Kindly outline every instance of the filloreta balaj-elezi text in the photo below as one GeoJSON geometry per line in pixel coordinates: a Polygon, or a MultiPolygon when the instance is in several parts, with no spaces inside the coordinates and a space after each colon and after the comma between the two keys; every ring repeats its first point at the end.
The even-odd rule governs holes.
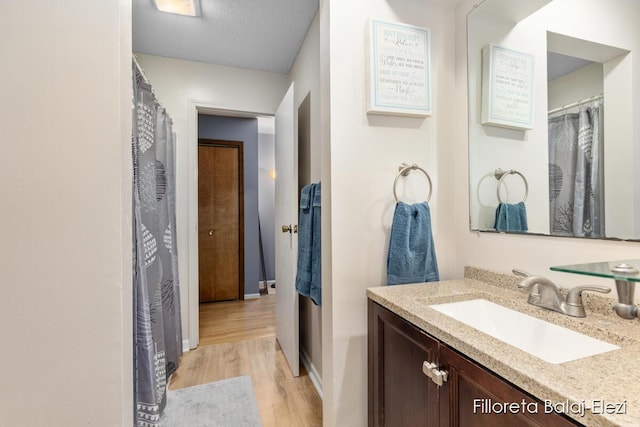
{"type": "Polygon", "coordinates": [[[548,414],[552,413],[571,414],[583,417],[587,409],[594,414],[627,414],[627,401],[615,402],[607,401],[599,399],[588,400],[584,400],[573,402],[568,400],[557,402],[546,400],[543,402],[536,402],[528,401],[524,399],[519,402],[506,402],[496,401],[487,398],[473,399],[473,414],[533,414],[544,413],[548,414]]]}

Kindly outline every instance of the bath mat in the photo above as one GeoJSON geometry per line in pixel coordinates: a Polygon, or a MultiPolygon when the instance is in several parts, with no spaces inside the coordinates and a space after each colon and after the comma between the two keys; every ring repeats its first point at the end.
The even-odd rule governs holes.
{"type": "Polygon", "coordinates": [[[251,380],[249,376],[241,376],[210,383],[176,390],[168,390],[167,403],[161,419],[160,427],[261,427],[261,422],[258,407],[251,380]]]}

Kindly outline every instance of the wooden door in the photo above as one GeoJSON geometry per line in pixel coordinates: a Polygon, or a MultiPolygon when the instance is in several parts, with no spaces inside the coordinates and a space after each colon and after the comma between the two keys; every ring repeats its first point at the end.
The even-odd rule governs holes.
{"type": "Polygon", "coordinates": [[[200,302],[207,302],[244,299],[243,198],[243,162],[242,143],[233,141],[204,140],[200,138],[198,150],[198,212],[199,298],[200,302]]]}

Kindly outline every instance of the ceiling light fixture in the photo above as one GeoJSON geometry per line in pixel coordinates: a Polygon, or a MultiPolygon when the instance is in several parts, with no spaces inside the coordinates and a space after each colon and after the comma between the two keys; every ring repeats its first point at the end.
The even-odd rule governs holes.
{"type": "Polygon", "coordinates": [[[153,0],[157,9],[160,11],[170,13],[182,15],[196,17],[201,15],[200,4],[199,0],[153,0]]]}

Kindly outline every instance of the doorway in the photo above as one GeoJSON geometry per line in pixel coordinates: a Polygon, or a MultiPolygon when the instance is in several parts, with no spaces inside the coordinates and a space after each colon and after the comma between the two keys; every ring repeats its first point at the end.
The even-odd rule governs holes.
{"type": "Polygon", "coordinates": [[[243,144],[239,141],[230,141],[198,139],[198,239],[199,279],[199,303],[244,299],[244,225],[243,144]]]}
{"type": "MultiPolygon", "coordinates": [[[[276,176],[275,157],[275,121],[270,118],[261,129],[260,118],[273,117],[265,114],[224,110],[198,101],[190,101],[188,120],[190,124],[188,171],[198,170],[198,139],[243,140],[245,217],[245,299],[241,301],[230,301],[199,305],[197,286],[189,287],[189,326],[191,350],[182,358],[178,373],[170,386],[171,390],[240,375],[251,375],[259,405],[265,405],[260,410],[264,425],[322,425],[322,400],[304,366],[300,367],[300,376],[294,378],[275,336],[275,300],[282,288],[269,288],[269,295],[263,296],[258,295],[259,271],[259,255],[254,262],[251,256],[251,241],[258,243],[258,217],[252,213],[259,211],[263,226],[263,237],[284,235],[276,228],[275,213],[268,217],[258,202],[257,191],[252,190],[252,172],[266,181],[259,191],[262,197],[275,190],[276,176]],[[219,132],[223,127],[222,121],[237,119],[247,125],[258,117],[257,138],[254,144],[249,136],[219,132]],[[271,154],[262,159],[263,149],[271,154]],[[254,158],[259,161],[254,167],[252,162],[254,158]],[[255,226],[252,231],[251,224],[255,219],[255,226]],[[268,156],[273,163],[266,161],[268,156]]],[[[197,253],[197,194],[199,175],[191,172],[189,176],[193,186],[189,186],[189,242],[194,244],[189,247],[197,253]]],[[[189,266],[189,278],[198,278],[197,257],[189,266]]],[[[270,201],[267,206],[275,207],[275,193],[270,201]]],[[[297,185],[291,193],[297,202],[297,185]]],[[[265,249],[270,246],[265,241],[265,249]]]]}
{"type": "MultiPolygon", "coordinates": [[[[274,233],[273,215],[268,216],[260,202],[260,198],[267,195],[275,182],[269,171],[273,171],[274,165],[262,170],[263,165],[259,156],[262,152],[260,146],[266,142],[273,148],[273,126],[267,127],[268,117],[258,113],[223,110],[217,109],[210,105],[195,101],[190,103],[189,116],[190,128],[188,158],[189,181],[188,196],[189,214],[188,235],[190,259],[188,274],[189,279],[188,296],[189,314],[188,312],[189,347],[193,349],[198,346],[200,329],[199,260],[199,229],[203,228],[198,223],[198,192],[200,177],[198,173],[198,141],[202,139],[229,141],[242,141],[242,161],[243,197],[244,226],[241,231],[243,235],[244,255],[242,274],[244,274],[243,287],[244,294],[237,300],[250,300],[259,297],[260,271],[259,227],[258,214],[265,220],[271,223],[271,228],[263,221],[263,231],[265,254],[269,251],[269,241],[273,241],[274,233]],[[269,181],[267,187],[260,187],[262,180],[269,181]],[[262,137],[268,132],[270,139],[266,140],[262,137]],[[267,238],[270,232],[271,239],[267,238]]],[[[203,230],[208,233],[208,229],[203,230]]]]}

